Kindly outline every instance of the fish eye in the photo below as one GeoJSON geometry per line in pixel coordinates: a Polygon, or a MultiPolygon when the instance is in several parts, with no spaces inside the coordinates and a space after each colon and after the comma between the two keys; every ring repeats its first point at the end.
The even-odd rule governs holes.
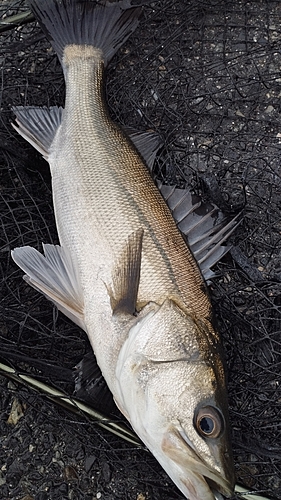
{"type": "Polygon", "coordinates": [[[223,420],[220,412],[215,408],[211,406],[206,406],[198,409],[195,415],[194,422],[195,427],[197,431],[202,437],[209,438],[215,438],[219,437],[223,430],[223,420]]]}

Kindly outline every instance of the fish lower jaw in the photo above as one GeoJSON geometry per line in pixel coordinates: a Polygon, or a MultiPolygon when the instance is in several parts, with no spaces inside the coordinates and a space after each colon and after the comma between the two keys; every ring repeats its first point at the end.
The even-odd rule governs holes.
{"type": "Polygon", "coordinates": [[[218,477],[218,483],[203,474],[195,472],[190,468],[178,475],[177,480],[171,473],[170,475],[167,468],[166,470],[175,483],[183,494],[190,500],[223,500],[232,496],[232,490],[230,486],[226,485],[226,482],[222,487],[222,479],[218,477]]]}
{"type": "MultiPolygon", "coordinates": [[[[214,474],[210,473],[213,479],[210,479],[209,474],[204,476],[204,465],[202,468],[202,474],[198,472],[192,471],[192,464],[189,469],[188,465],[185,470],[182,469],[176,480],[171,473],[170,475],[167,468],[166,470],[180,490],[189,500],[223,500],[232,496],[233,495],[231,486],[227,484],[223,478],[218,476],[214,479],[214,474]]],[[[198,463],[198,467],[200,467],[201,463],[198,463]]]]}
{"type": "Polygon", "coordinates": [[[188,458],[188,450],[186,453],[185,459],[182,464],[176,460],[173,460],[162,448],[159,442],[158,443],[150,439],[145,432],[138,432],[140,437],[152,453],[174,483],[187,500],[224,500],[225,497],[221,495],[220,490],[229,498],[231,495],[231,488],[223,487],[224,480],[218,476],[218,483],[213,479],[214,474],[210,472],[212,479],[203,475],[207,468],[200,461],[196,462],[196,466],[193,462],[189,463],[188,458]],[[201,468],[202,464],[202,473],[192,469],[194,464],[196,469],[201,468]]]}
{"type": "Polygon", "coordinates": [[[189,500],[224,500],[220,493],[215,490],[211,489],[206,478],[198,474],[188,471],[188,477],[180,477],[177,482],[174,480],[180,490],[185,496],[189,500]]]}
{"type": "Polygon", "coordinates": [[[192,500],[221,500],[225,497],[230,498],[233,494],[233,489],[231,484],[224,476],[223,472],[220,473],[210,468],[202,461],[193,448],[192,444],[182,439],[179,433],[170,431],[165,433],[161,445],[162,457],[157,457],[164,469],[187,499],[192,500]]]}
{"type": "MultiPolygon", "coordinates": [[[[182,493],[183,493],[188,500],[225,500],[225,495],[228,497],[232,496],[231,492],[224,491],[224,495],[218,490],[216,485],[210,484],[208,478],[200,474],[194,472],[190,470],[186,471],[186,475],[178,475],[175,479],[175,476],[171,473],[170,475],[167,467],[166,471],[182,493]]],[[[219,490],[221,485],[218,485],[219,490]]]]}

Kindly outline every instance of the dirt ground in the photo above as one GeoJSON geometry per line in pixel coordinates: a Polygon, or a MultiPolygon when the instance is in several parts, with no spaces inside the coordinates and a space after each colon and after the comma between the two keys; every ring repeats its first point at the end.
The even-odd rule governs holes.
{"type": "MultiPolygon", "coordinates": [[[[230,413],[237,482],[276,499],[281,499],[281,223],[280,170],[281,140],[281,5],[280,1],[212,0],[162,0],[145,6],[140,26],[110,64],[107,74],[107,97],[111,115],[119,123],[142,130],[155,130],[164,139],[164,145],[156,161],[155,172],[160,179],[182,186],[188,185],[205,199],[212,199],[230,218],[242,210],[242,222],[231,238],[232,250],[216,268],[218,276],[210,286],[211,296],[223,342],[227,364],[230,413]]],[[[50,178],[47,164],[11,127],[12,105],[63,105],[64,85],[60,65],[49,44],[34,21],[0,33],[1,89],[0,142],[0,361],[12,365],[19,373],[28,373],[72,396],[74,389],[73,368],[90,348],[84,334],[22,280],[22,273],[11,260],[10,252],[15,246],[31,245],[41,250],[41,242],[58,243],[52,205],[50,178]]],[[[90,500],[94,499],[163,500],[184,498],[149,453],[99,427],[81,412],[77,416],[33,390],[1,375],[0,383],[0,498],[18,500],[90,500]]],[[[0,17],[8,17],[27,10],[26,2],[19,0],[1,0],[0,17]]],[[[112,419],[119,422],[119,415],[114,413],[112,419]]]]}

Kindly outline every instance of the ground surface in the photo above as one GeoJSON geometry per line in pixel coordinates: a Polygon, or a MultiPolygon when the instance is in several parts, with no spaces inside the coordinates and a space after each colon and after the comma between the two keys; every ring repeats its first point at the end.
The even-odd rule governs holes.
{"type": "MultiPolygon", "coordinates": [[[[140,27],[112,62],[108,70],[107,91],[110,112],[116,121],[142,130],[150,128],[159,132],[166,142],[156,165],[158,176],[181,186],[188,184],[207,198],[211,197],[230,217],[244,207],[242,224],[231,239],[235,250],[218,267],[219,276],[210,287],[213,302],[224,344],[228,369],[230,410],[237,480],[249,487],[281,500],[281,284],[281,200],[280,195],[281,111],[281,5],[279,1],[214,0],[180,1],[161,0],[146,7],[140,27]]],[[[41,242],[57,242],[48,169],[42,160],[10,127],[12,105],[63,105],[64,86],[59,63],[35,22],[0,34],[1,77],[0,176],[0,329],[1,351],[5,362],[10,357],[18,370],[27,371],[72,395],[73,387],[70,371],[90,347],[83,333],[22,281],[22,273],[11,261],[10,250],[25,243],[40,248],[41,242]],[[44,370],[38,371],[32,360],[47,363],[44,370]],[[29,362],[21,363],[14,355],[32,358],[29,362]]],[[[33,391],[0,377],[0,498],[18,500],[100,499],[161,500],[183,498],[150,454],[99,428],[83,416],[75,416],[33,391]],[[16,408],[22,418],[11,421],[16,408]]],[[[27,9],[24,1],[1,1],[0,15],[10,16],[27,9]]]]}

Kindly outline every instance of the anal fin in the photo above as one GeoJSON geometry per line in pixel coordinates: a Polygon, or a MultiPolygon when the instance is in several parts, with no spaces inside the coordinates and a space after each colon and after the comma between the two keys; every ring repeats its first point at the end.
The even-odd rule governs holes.
{"type": "Polygon", "coordinates": [[[76,324],[86,331],[86,327],[84,321],[84,310],[83,295],[76,263],[72,259],[68,250],[57,245],[43,244],[44,255],[39,252],[35,249],[29,246],[15,248],[12,252],[12,257],[15,262],[26,274],[24,277],[25,281],[37,290],[44,294],[46,298],[52,301],[58,308],[62,312],[76,324]]]}

